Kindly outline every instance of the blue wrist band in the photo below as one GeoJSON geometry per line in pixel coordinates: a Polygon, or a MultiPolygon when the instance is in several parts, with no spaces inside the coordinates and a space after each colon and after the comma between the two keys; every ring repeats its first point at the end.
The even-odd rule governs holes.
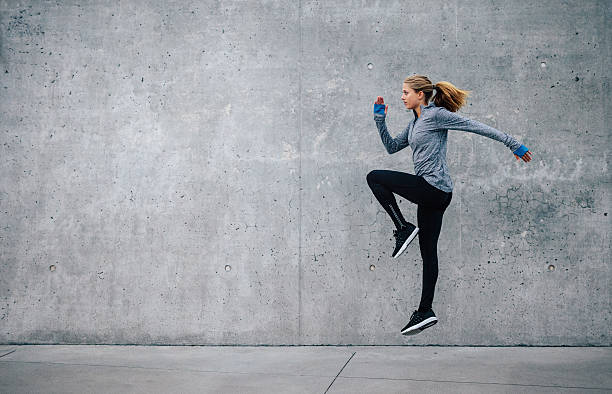
{"type": "Polygon", "coordinates": [[[385,115],[385,105],[381,104],[374,104],[374,114],[380,114],[385,115]]]}
{"type": "Polygon", "coordinates": [[[517,150],[513,152],[515,154],[520,157],[522,157],[528,150],[527,146],[521,145],[517,150]]]}

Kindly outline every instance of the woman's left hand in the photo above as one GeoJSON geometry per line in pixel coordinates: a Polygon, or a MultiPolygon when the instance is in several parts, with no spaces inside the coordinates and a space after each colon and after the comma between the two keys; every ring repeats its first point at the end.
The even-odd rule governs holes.
{"type": "MultiPolygon", "coordinates": [[[[523,154],[522,159],[526,162],[532,161],[531,160],[531,154],[533,154],[529,151],[528,151],[523,154]]],[[[519,156],[515,154],[516,159],[519,160],[520,160],[520,158],[519,156]]]]}

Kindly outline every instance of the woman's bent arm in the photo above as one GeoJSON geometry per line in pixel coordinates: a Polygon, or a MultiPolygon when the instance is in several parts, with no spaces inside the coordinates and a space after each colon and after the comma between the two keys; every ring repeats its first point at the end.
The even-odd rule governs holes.
{"type": "Polygon", "coordinates": [[[409,146],[408,142],[408,138],[409,126],[395,139],[391,137],[387,129],[385,121],[385,115],[376,113],[374,115],[374,119],[382,141],[388,153],[391,154],[395,153],[409,146]]]}

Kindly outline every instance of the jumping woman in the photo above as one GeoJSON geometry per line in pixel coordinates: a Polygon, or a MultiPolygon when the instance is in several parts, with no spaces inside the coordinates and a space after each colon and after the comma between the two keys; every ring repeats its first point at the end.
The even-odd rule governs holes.
{"type": "Polygon", "coordinates": [[[423,263],[423,284],[420,305],[413,313],[409,322],[400,332],[405,335],[414,335],[437,323],[437,318],[432,309],[432,305],[438,273],[437,243],[441,229],[443,215],[452,198],[453,183],[450,177],[446,161],[448,129],[461,130],[476,133],[501,142],[513,152],[517,160],[521,159],[528,163],[531,159],[531,152],[513,137],[487,125],[458,115],[456,111],[464,105],[469,91],[460,90],[445,80],[434,84],[424,75],[414,75],[405,79],[403,85],[402,100],[407,110],[412,109],[414,118],[396,138],[390,136],[385,123],[387,108],[382,97],[378,96],[374,104],[374,120],[383,143],[388,153],[393,154],[408,146],[412,149],[415,175],[391,170],[373,170],[367,174],[367,182],[376,198],[390,216],[396,227],[392,234],[396,239],[396,247],[391,257],[398,258],[418,233],[420,250],[423,263]],[[395,193],[417,205],[417,221],[418,227],[405,220],[397,204],[394,194],[395,193]],[[433,95],[433,102],[429,102],[433,95]]]}

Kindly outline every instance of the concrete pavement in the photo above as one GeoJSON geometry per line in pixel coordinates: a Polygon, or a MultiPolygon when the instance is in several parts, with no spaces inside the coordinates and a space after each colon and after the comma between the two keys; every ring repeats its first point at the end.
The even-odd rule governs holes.
{"type": "Polygon", "coordinates": [[[612,349],[608,347],[452,347],[392,346],[283,346],[279,347],[223,346],[131,346],[97,345],[4,345],[0,347],[0,391],[4,393],[107,393],[111,392],[138,393],[407,393],[416,392],[439,393],[612,393],[612,349]]]}

